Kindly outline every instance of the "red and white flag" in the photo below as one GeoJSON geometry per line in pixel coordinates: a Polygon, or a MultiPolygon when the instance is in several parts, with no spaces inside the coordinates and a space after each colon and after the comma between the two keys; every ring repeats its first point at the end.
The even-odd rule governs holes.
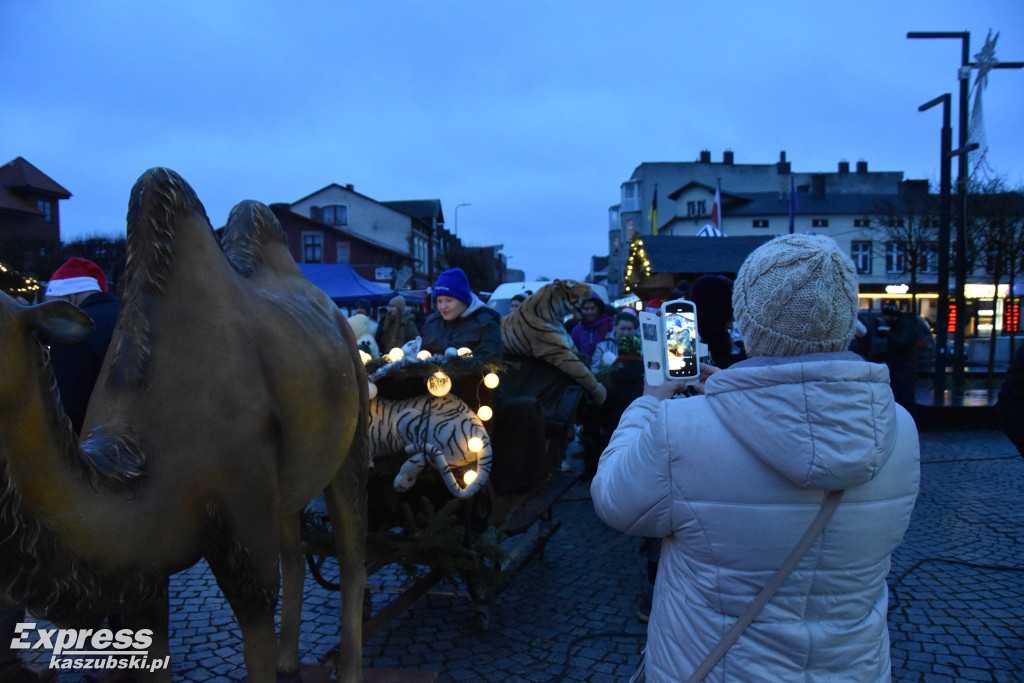
{"type": "Polygon", "coordinates": [[[697,232],[697,236],[725,237],[725,233],[722,229],[721,210],[720,183],[716,187],[715,198],[710,218],[710,222],[706,224],[697,232]]]}

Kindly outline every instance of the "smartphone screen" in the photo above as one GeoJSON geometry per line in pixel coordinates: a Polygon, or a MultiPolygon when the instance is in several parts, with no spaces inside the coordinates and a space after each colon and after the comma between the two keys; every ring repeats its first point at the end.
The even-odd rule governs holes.
{"type": "Polygon", "coordinates": [[[666,344],[669,376],[673,378],[690,378],[698,376],[697,333],[695,308],[692,303],[680,301],[665,305],[663,315],[665,320],[666,344]]]}

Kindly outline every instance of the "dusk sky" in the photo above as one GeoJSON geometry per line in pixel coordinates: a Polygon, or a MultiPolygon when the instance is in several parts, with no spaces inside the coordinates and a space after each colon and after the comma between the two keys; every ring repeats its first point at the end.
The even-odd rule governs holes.
{"type": "MultiPolygon", "coordinates": [[[[619,187],[643,161],[694,161],[705,148],[716,162],[730,148],[737,163],[773,163],[784,149],[796,172],[835,171],[838,161],[867,161],[871,171],[903,171],[906,177],[938,181],[941,107],[921,113],[918,106],[947,91],[957,98],[960,40],[907,40],[907,31],[970,31],[972,61],[990,30],[1000,33],[995,54],[1001,61],[1024,61],[1024,0],[797,2],[734,1],[561,2],[424,0],[248,2],[197,0],[96,1],[0,0],[0,165],[21,155],[74,194],[61,205],[62,238],[123,234],[130,187],[145,169],[163,165],[179,172],[195,188],[215,227],[223,224],[231,207],[242,199],[291,203],[331,183],[347,184],[376,201],[440,198],[451,230],[459,203],[457,233],[467,245],[503,245],[511,268],[525,269],[526,277],[585,277],[591,256],[607,254],[608,208],[619,202],[619,187]]],[[[983,97],[990,166],[1013,186],[1024,186],[1024,70],[993,70],[983,97]]]]}

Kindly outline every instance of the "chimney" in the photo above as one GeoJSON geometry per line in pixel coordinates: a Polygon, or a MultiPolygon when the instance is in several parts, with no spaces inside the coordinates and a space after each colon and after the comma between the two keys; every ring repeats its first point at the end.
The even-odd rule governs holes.
{"type": "Polygon", "coordinates": [[[350,183],[345,185],[346,189],[350,191],[354,191],[354,185],[350,183]]]}
{"type": "Polygon", "coordinates": [[[825,195],[825,190],[826,180],[824,174],[816,173],[811,176],[811,195],[816,199],[824,199],[825,195]]]}
{"type": "Polygon", "coordinates": [[[700,163],[711,163],[711,154],[710,150],[702,150],[700,153],[700,163]]]}
{"type": "Polygon", "coordinates": [[[791,173],[791,167],[790,163],[786,159],[786,153],[784,150],[780,152],[780,157],[777,163],[777,170],[778,174],[782,175],[791,173]]]}
{"type": "Polygon", "coordinates": [[[732,150],[725,150],[723,153],[723,164],[732,166],[734,162],[734,154],[732,150]]]}
{"type": "Polygon", "coordinates": [[[856,172],[860,174],[864,174],[868,173],[868,164],[866,160],[859,160],[856,165],[856,172]]]}
{"type": "Polygon", "coordinates": [[[850,170],[850,166],[848,161],[840,161],[838,164],[838,172],[841,174],[848,174],[850,170]]]}

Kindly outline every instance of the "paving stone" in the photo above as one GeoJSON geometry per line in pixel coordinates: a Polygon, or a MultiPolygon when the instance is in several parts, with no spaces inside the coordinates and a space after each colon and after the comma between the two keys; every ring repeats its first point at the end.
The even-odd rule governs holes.
{"type": "MultiPolygon", "coordinates": [[[[1024,461],[1001,433],[978,430],[922,432],[922,489],[908,531],[891,561],[889,618],[893,681],[941,683],[967,680],[1024,681],[1024,573],[1008,569],[1024,566],[1024,461]]],[[[444,581],[363,647],[363,664],[368,668],[428,671],[439,673],[439,681],[620,681],[634,672],[647,629],[634,617],[638,599],[648,589],[644,559],[637,554],[638,540],[608,529],[594,514],[587,485],[576,484],[554,508],[553,517],[562,524],[540,559],[530,563],[490,608],[490,629],[480,634],[474,626],[474,607],[460,581],[444,581]]],[[[175,681],[239,681],[245,674],[238,624],[203,562],[171,578],[171,647],[175,681]]],[[[309,579],[304,586],[302,662],[313,663],[338,643],[339,596],[309,579]]],[[[399,566],[387,566],[370,578],[374,610],[381,609],[415,578],[399,566]]],[[[79,683],[80,678],[61,676],[60,683],[79,683]]],[[[42,661],[44,654],[34,651],[30,663],[42,661]]],[[[330,559],[325,565],[337,573],[330,559]]]]}

